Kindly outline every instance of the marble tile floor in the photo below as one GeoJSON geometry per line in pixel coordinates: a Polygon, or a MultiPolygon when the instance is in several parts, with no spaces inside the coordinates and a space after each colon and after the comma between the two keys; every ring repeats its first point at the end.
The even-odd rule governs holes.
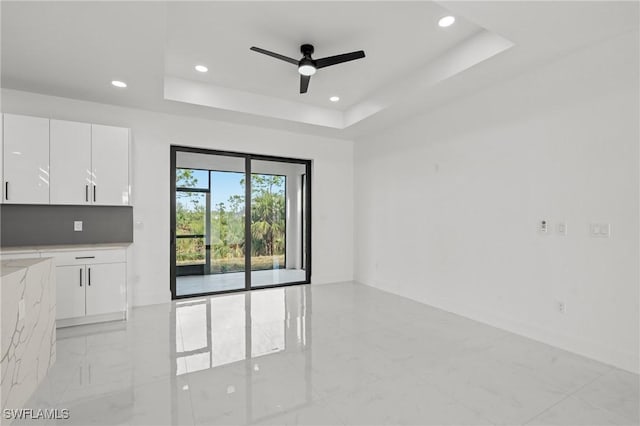
{"type": "MultiPolygon", "coordinates": [[[[58,359],[48,377],[28,403],[27,408],[69,408],[70,418],[56,423],[68,425],[234,425],[238,424],[305,425],[395,425],[637,425],[639,421],[639,377],[631,373],[394,295],[352,282],[326,285],[297,286],[194,299],[134,309],[129,321],[63,329],[58,332],[58,359]]],[[[16,421],[12,424],[53,424],[40,421],[16,421]]]]}
{"type": "MultiPolygon", "coordinates": [[[[245,272],[239,272],[237,273],[232,273],[205,275],[192,275],[176,277],[176,289],[178,295],[185,295],[207,293],[245,288],[245,272]]],[[[306,281],[306,270],[298,269],[278,269],[274,270],[267,270],[253,271],[251,275],[253,287],[306,281]]]]}

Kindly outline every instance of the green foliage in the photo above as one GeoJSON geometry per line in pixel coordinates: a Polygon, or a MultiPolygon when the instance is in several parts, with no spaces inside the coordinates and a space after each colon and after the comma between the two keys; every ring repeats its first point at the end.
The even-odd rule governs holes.
{"type": "MultiPolygon", "coordinates": [[[[251,209],[252,269],[270,269],[284,263],[285,233],[285,177],[281,176],[252,174],[251,209]],[[264,261],[271,258],[275,261],[264,261]]],[[[231,195],[227,201],[211,206],[210,240],[212,273],[240,271],[244,270],[244,252],[245,212],[244,179],[240,179],[239,195],[231,195]]],[[[206,234],[206,194],[197,192],[185,192],[177,191],[176,196],[176,219],[177,235],[206,234]]],[[[178,239],[177,252],[177,264],[190,264],[205,263],[205,238],[190,238],[178,239]]],[[[179,168],[176,173],[176,183],[178,187],[193,188],[198,184],[192,170],[179,168]]]]}
{"type": "Polygon", "coordinates": [[[176,187],[192,188],[196,187],[197,183],[197,178],[195,177],[194,170],[190,169],[176,169],[176,187]]]}
{"type": "Polygon", "coordinates": [[[284,253],[285,235],[285,177],[272,175],[252,175],[252,203],[251,207],[252,225],[251,231],[252,241],[252,256],[276,256],[284,253]]]}

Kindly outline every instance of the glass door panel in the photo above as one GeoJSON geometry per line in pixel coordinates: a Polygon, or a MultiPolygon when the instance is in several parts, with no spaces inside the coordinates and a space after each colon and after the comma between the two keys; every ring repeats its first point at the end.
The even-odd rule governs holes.
{"type": "Polygon", "coordinates": [[[258,287],[305,281],[307,276],[303,263],[304,230],[302,221],[304,200],[302,186],[302,177],[306,171],[306,164],[261,160],[251,160],[251,287],[258,287]]]}
{"type": "Polygon", "coordinates": [[[211,182],[210,247],[210,273],[220,284],[222,290],[236,289],[245,287],[245,178],[245,172],[211,171],[211,182]]]}
{"type": "Polygon", "coordinates": [[[175,296],[182,296],[206,294],[245,288],[245,158],[194,152],[177,152],[176,154],[175,261],[175,296]]]}

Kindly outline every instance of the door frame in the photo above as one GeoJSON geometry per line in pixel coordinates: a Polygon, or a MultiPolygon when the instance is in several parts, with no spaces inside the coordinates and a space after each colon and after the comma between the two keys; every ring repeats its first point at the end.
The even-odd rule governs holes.
{"type": "Polygon", "coordinates": [[[170,228],[169,232],[170,238],[169,248],[170,254],[170,288],[172,300],[246,291],[257,289],[273,288],[304,284],[310,284],[311,280],[312,230],[312,199],[311,195],[312,189],[312,183],[310,178],[312,171],[312,160],[283,157],[218,150],[176,145],[170,145],[170,228]],[[235,289],[212,292],[183,295],[177,295],[176,282],[176,235],[175,231],[176,223],[176,157],[178,152],[185,152],[244,158],[245,162],[245,282],[244,288],[235,289]],[[303,219],[305,226],[303,237],[305,242],[305,252],[304,260],[305,280],[290,283],[274,284],[252,288],[251,282],[251,160],[260,160],[299,164],[305,165],[306,188],[304,188],[303,219]]]}

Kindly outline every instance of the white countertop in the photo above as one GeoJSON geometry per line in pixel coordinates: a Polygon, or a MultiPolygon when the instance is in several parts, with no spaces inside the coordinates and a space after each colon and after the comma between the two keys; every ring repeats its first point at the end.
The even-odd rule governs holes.
{"type": "Polygon", "coordinates": [[[28,268],[33,265],[45,261],[52,259],[44,256],[44,258],[40,257],[38,258],[29,258],[10,260],[4,260],[0,262],[0,276],[4,277],[16,272],[21,271],[28,268]]]}
{"type": "Polygon", "coordinates": [[[133,243],[111,243],[109,244],[74,245],[56,245],[36,246],[14,247],[4,247],[0,248],[0,254],[24,253],[42,251],[66,251],[89,250],[114,249],[115,248],[126,248],[133,243]]]}

